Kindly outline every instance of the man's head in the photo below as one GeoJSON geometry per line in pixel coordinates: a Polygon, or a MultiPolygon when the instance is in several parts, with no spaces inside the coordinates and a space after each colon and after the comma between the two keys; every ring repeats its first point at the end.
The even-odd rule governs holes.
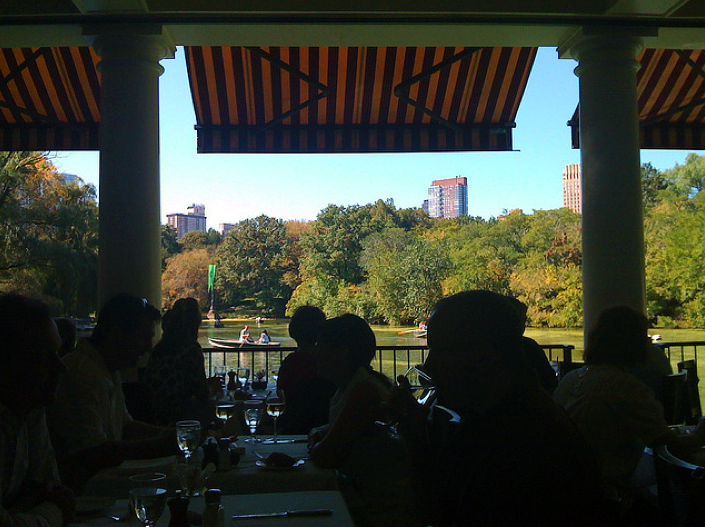
{"type": "Polygon", "coordinates": [[[496,389],[503,389],[505,380],[510,378],[512,373],[523,371],[525,366],[521,345],[523,329],[520,317],[504,296],[489,291],[476,290],[464,292],[445,298],[438,302],[428,322],[428,336],[429,354],[424,367],[437,384],[439,396],[445,403],[458,409],[476,405],[479,399],[489,395],[496,389]]]}
{"type": "Polygon", "coordinates": [[[66,370],[57,354],[61,340],[55,324],[51,318],[48,306],[41,301],[14,294],[0,295],[0,399],[6,406],[25,411],[45,406],[53,402],[59,375],[66,370]]]}
{"type": "Polygon", "coordinates": [[[305,305],[307,306],[299,306],[295,311],[289,323],[288,330],[289,334],[297,343],[298,347],[311,347],[315,344],[319,329],[327,317],[319,307],[305,305]]]}
{"type": "Polygon", "coordinates": [[[108,368],[112,371],[136,366],[139,357],[151,351],[156,324],[160,319],[159,311],[145,300],[128,294],[118,294],[107,301],[99,312],[96,326],[91,337],[91,341],[102,354],[108,368]]]}

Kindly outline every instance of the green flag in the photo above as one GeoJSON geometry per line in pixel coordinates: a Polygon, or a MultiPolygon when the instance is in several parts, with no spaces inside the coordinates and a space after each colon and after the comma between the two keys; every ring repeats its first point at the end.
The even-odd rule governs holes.
{"type": "Polygon", "coordinates": [[[208,291],[212,291],[214,287],[215,278],[216,272],[216,266],[215,264],[211,264],[208,268],[208,291]]]}

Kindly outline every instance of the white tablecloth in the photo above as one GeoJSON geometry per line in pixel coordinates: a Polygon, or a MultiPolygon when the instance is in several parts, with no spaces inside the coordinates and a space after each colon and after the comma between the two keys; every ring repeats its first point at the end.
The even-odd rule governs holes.
{"type": "MultiPolygon", "coordinates": [[[[225,494],[248,494],[268,492],[338,490],[335,471],[317,467],[308,459],[300,467],[287,470],[276,470],[256,467],[256,452],[265,457],[275,451],[284,453],[296,458],[305,458],[308,454],[304,436],[280,436],[284,439],[295,439],[299,441],[295,443],[263,444],[246,443],[243,438],[238,439],[237,446],[245,448],[245,454],[235,468],[225,472],[214,472],[205,483],[208,488],[219,488],[225,494]]],[[[108,496],[116,498],[125,498],[129,490],[129,476],[138,472],[159,471],[167,473],[169,477],[168,490],[172,491],[179,487],[178,480],[174,468],[175,458],[162,458],[155,460],[133,461],[125,462],[119,467],[103,470],[90,480],[83,494],[89,496],[108,496]]]]}
{"type": "MultiPolygon", "coordinates": [[[[341,494],[336,491],[310,491],[308,492],[290,492],[223,496],[222,502],[226,515],[226,524],[230,527],[277,527],[285,523],[287,527],[354,527],[341,494]],[[267,512],[280,512],[290,510],[315,509],[316,508],[332,509],[333,513],[329,516],[231,520],[233,514],[249,514],[267,512]]],[[[76,520],[70,527],[136,527],[141,525],[135,520],[116,522],[105,516],[125,516],[127,509],[127,500],[117,500],[114,505],[90,518],[76,520]]],[[[203,498],[193,498],[188,509],[201,513],[204,507],[203,498]]],[[[157,523],[157,527],[167,527],[169,520],[169,513],[167,509],[157,523]]]]}

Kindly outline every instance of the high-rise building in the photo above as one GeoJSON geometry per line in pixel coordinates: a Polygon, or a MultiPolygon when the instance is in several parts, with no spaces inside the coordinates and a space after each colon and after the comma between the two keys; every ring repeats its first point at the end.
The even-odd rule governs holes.
{"type": "Polygon", "coordinates": [[[467,177],[459,177],[438,180],[434,180],[428,190],[428,212],[431,217],[451,218],[468,214],[467,181],[467,177]]]}
{"type": "Polygon", "coordinates": [[[206,225],[205,206],[202,204],[193,204],[187,208],[187,214],[177,213],[167,214],[167,221],[168,225],[176,229],[178,239],[182,238],[187,232],[197,231],[206,232],[206,225]]]}
{"type": "Polygon", "coordinates": [[[226,235],[227,233],[235,228],[235,224],[229,223],[220,223],[219,226],[219,231],[222,236],[226,235]]]}
{"type": "Polygon", "coordinates": [[[571,164],[566,166],[563,172],[563,206],[569,208],[575,212],[580,214],[582,201],[581,192],[581,164],[571,164]]]}

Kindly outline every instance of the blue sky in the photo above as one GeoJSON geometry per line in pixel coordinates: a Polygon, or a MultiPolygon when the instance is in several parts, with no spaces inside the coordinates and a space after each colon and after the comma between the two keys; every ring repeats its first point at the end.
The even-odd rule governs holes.
{"type": "MultiPolygon", "coordinates": [[[[184,212],[191,203],[205,203],[208,227],[217,229],[219,223],[231,223],[264,214],[286,220],[295,219],[313,220],[321,209],[332,203],[340,205],[366,204],[381,199],[393,198],[397,208],[418,207],[427,196],[427,188],[433,179],[463,176],[468,177],[468,207],[470,215],[487,218],[501,214],[505,210],[519,208],[529,213],[537,209],[551,209],[562,207],[562,172],[565,165],[579,162],[579,151],[570,148],[570,129],[566,124],[575,110],[578,99],[578,80],[573,71],[575,61],[558,59],[554,48],[540,48],[519,110],[514,137],[514,152],[419,154],[274,155],[246,154],[196,154],[195,114],[189,91],[183,50],[179,48],[175,59],[161,61],[166,70],[160,81],[161,205],[162,223],[166,222],[166,213],[184,212]]],[[[61,171],[78,175],[85,181],[98,185],[98,152],[57,152],[54,161],[61,171]]],[[[664,170],[683,163],[688,151],[642,150],[641,160],[664,170]]]]}

